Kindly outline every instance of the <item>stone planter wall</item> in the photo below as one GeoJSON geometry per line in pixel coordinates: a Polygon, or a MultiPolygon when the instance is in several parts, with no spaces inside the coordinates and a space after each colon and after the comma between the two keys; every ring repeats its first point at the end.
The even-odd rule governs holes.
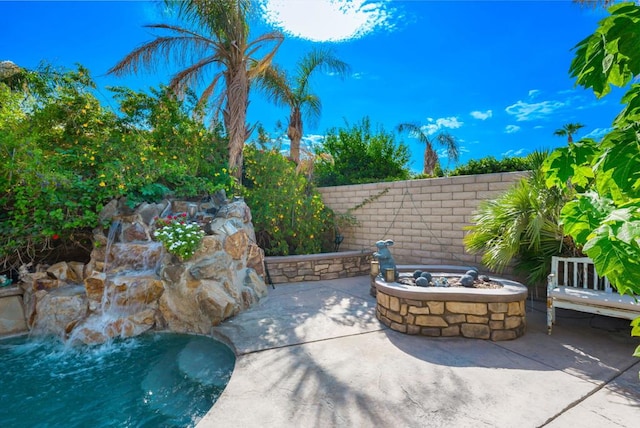
{"type": "Polygon", "coordinates": [[[380,281],[376,281],[377,297],[376,317],[384,324],[394,330],[408,334],[435,337],[449,337],[456,336],[497,341],[514,339],[524,334],[526,325],[525,313],[526,287],[522,286],[507,289],[496,294],[488,290],[441,289],[425,288],[413,293],[393,286],[393,283],[387,285],[380,281]],[[467,291],[473,292],[467,295],[467,291]]]}
{"type": "Polygon", "coordinates": [[[23,292],[20,288],[14,286],[0,288],[0,337],[24,333],[28,332],[23,304],[22,296],[23,292]]]}
{"type": "Polygon", "coordinates": [[[274,284],[309,281],[327,280],[341,278],[368,275],[370,271],[370,264],[372,252],[357,250],[359,251],[351,251],[305,255],[265,257],[265,264],[271,280],[274,284]]]}

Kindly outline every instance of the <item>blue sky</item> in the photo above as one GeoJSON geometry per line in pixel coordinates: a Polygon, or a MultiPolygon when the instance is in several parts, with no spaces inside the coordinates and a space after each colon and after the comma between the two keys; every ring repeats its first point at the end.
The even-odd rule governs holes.
{"type": "MultiPolygon", "coordinates": [[[[305,124],[305,140],[319,142],[328,129],[355,123],[368,115],[373,123],[391,131],[401,122],[417,122],[434,136],[440,131],[448,131],[460,141],[462,162],[491,155],[497,158],[526,154],[536,149],[560,147],[567,142],[552,133],[566,123],[579,122],[586,125],[577,136],[600,137],[621,109],[619,90],[598,101],[590,91],[576,87],[568,72],[575,45],[593,32],[606,11],[584,8],[569,1],[512,1],[262,0],[262,7],[252,29],[254,35],[277,28],[285,33],[286,38],[276,57],[276,62],[290,71],[302,55],[315,46],[331,47],[337,56],[351,66],[351,75],[344,80],[328,75],[315,75],[311,87],[322,99],[322,115],[316,124],[305,124]]],[[[73,67],[76,62],[88,67],[99,86],[99,98],[113,105],[105,86],[126,86],[142,90],[166,82],[174,68],[161,66],[154,72],[119,78],[106,75],[106,71],[130,51],[142,43],[153,39],[153,33],[142,25],[169,21],[158,3],[139,1],[0,2],[0,60],[10,60],[23,67],[35,68],[43,59],[56,66],[73,67]]],[[[253,93],[248,113],[249,121],[262,123],[268,131],[274,130],[276,121],[286,122],[288,111],[269,104],[257,93],[253,93]]],[[[424,146],[407,135],[399,135],[397,140],[406,142],[411,150],[411,169],[421,171],[424,146]]],[[[447,166],[447,159],[441,157],[442,166],[447,166]]]]}

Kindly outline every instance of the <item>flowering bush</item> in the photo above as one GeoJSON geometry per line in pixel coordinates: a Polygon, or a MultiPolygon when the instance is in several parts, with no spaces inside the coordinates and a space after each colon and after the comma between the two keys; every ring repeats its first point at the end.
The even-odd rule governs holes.
{"type": "Polygon", "coordinates": [[[158,241],[162,242],[166,250],[170,253],[177,256],[181,261],[185,261],[192,257],[200,246],[204,235],[204,233],[196,223],[188,223],[186,220],[187,213],[185,213],[175,216],[169,216],[166,218],[160,218],[156,220],[156,228],[155,236],[158,241]]]}
{"type": "MultiPolygon", "coordinates": [[[[269,255],[312,254],[322,252],[326,236],[332,232],[333,212],[325,206],[318,192],[303,174],[297,173],[295,164],[287,159],[277,150],[261,150],[254,145],[249,144],[244,147],[244,183],[243,195],[251,210],[257,243],[269,255]]],[[[333,244],[334,235],[329,237],[333,244]]]]}

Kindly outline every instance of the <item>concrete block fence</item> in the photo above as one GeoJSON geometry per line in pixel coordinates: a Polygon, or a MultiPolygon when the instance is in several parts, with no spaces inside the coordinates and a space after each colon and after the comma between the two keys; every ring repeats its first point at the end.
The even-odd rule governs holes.
{"type": "Polygon", "coordinates": [[[471,218],[480,201],[495,198],[527,174],[526,171],[427,179],[318,188],[325,203],[337,213],[349,213],[357,219],[357,225],[344,227],[340,232],[345,236],[340,250],[364,250],[375,251],[375,242],[382,239],[392,239],[396,244],[390,248],[397,264],[422,264],[473,265],[483,269],[480,254],[474,255],[465,251],[463,239],[466,233],[465,227],[471,224],[471,218]]]}

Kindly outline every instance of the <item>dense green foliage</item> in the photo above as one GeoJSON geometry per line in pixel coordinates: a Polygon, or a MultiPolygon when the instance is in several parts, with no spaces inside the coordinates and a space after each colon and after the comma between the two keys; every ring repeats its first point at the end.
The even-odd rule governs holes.
{"type": "Polygon", "coordinates": [[[23,90],[12,90],[0,83],[0,185],[3,190],[0,200],[0,265],[3,270],[14,269],[22,263],[55,259],[57,252],[65,252],[74,247],[90,251],[91,230],[100,224],[98,215],[103,205],[113,198],[126,197],[131,204],[147,200],[157,200],[173,190],[182,196],[197,196],[230,186],[220,151],[224,144],[220,139],[220,147],[211,144],[217,137],[191,118],[187,107],[159,90],[149,95],[118,89],[117,95],[123,110],[122,116],[103,108],[93,93],[94,85],[87,70],[81,67],[73,71],[58,71],[44,66],[39,72],[27,72],[27,84],[23,90]]]}
{"type": "Polygon", "coordinates": [[[394,134],[386,132],[381,126],[373,131],[369,118],[365,117],[362,121],[352,126],[348,124],[342,128],[329,130],[322,146],[316,149],[318,157],[314,172],[315,183],[320,186],[332,186],[365,183],[404,180],[410,177],[408,166],[410,156],[408,147],[403,143],[396,143],[394,134]]]}
{"type": "Polygon", "coordinates": [[[243,194],[247,203],[251,208],[257,243],[269,255],[309,254],[322,252],[328,248],[328,242],[334,238],[330,234],[333,230],[333,213],[324,204],[319,194],[311,185],[305,176],[296,172],[296,164],[285,157],[276,149],[267,149],[250,144],[245,146],[244,189],[243,194]]]}
{"type": "Polygon", "coordinates": [[[494,200],[481,201],[472,218],[473,225],[469,227],[470,233],[465,236],[464,241],[467,249],[471,252],[483,252],[483,264],[491,269],[500,272],[513,263],[516,270],[527,274],[530,283],[543,283],[549,271],[551,258],[555,255],[576,255],[577,250],[570,239],[563,239],[563,231],[558,219],[561,207],[566,200],[566,194],[557,188],[549,189],[545,184],[542,166],[549,153],[545,151],[536,151],[528,157],[532,171],[529,176],[520,180],[507,191],[494,200]]]}
{"type": "MultiPolygon", "coordinates": [[[[614,121],[612,130],[598,144],[590,140],[583,140],[555,151],[547,161],[547,184],[576,191],[575,197],[562,208],[561,219],[567,233],[571,235],[593,261],[599,273],[607,276],[620,293],[640,293],[640,85],[632,84],[621,101],[627,105],[614,121]]],[[[572,62],[570,72],[580,85],[593,89],[597,96],[605,96],[610,90],[610,85],[625,86],[640,74],[640,7],[632,2],[609,7],[610,15],[601,21],[594,34],[581,41],[576,47],[576,56],[572,62]]]]}
{"type": "Polygon", "coordinates": [[[471,159],[465,164],[457,166],[456,168],[448,172],[448,175],[453,176],[484,174],[519,171],[527,171],[533,169],[532,157],[536,154],[523,157],[506,157],[500,160],[499,160],[492,156],[488,156],[477,160],[471,159]]]}

